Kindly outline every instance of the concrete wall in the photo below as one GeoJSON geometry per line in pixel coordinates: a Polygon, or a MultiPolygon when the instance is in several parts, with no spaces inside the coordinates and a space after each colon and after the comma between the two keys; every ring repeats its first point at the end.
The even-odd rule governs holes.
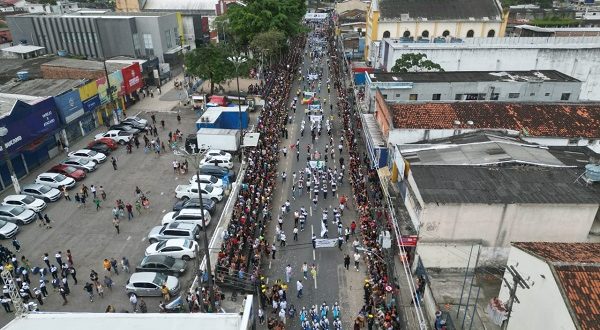
{"type": "MultiPolygon", "coordinates": [[[[544,328],[544,325],[548,325],[553,329],[563,329],[567,330],[576,329],[561,293],[549,265],[544,261],[537,258],[512,246],[507,264],[509,266],[514,266],[521,275],[526,278],[530,288],[526,289],[519,288],[517,292],[517,296],[520,302],[513,305],[513,309],[508,326],[508,330],[533,329],[544,328]]],[[[503,284],[498,297],[504,302],[509,301],[509,290],[505,284],[503,284]]],[[[512,279],[510,273],[506,272],[503,278],[512,279]]]]}
{"type": "Polygon", "coordinates": [[[38,36],[34,33],[33,20],[30,18],[25,18],[21,16],[7,16],[6,21],[10,30],[15,44],[20,43],[21,40],[26,40],[27,44],[34,45],[40,45],[40,41],[38,40],[38,36]]]}
{"type": "Polygon", "coordinates": [[[396,44],[392,47],[386,39],[380,48],[378,58],[370,58],[375,67],[390,71],[395,62],[402,54],[413,53],[425,53],[430,60],[439,64],[447,71],[475,71],[532,70],[555,69],[583,81],[580,97],[583,100],[600,100],[600,37],[581,37],[579,38],[497,38],[467,39],[463,43],[453,44],[396,44]]]}
{"type": "MultiPolygon", "coordinates": [[[[169,15],[165,15],[157,17],[153,16],[142,16],[136,17],[136,22],[138,35],[141,36],[144,34],[151,34],[153,43],[154,52],[154,56],[158,57],[161,62],[165,61],[163,54],[167,51],[176,47],[176,36],[174,36],[174,29],[178,27],[176,16],[174,13],[169,15]],[[168,47],[167,41],[165,33],[166,29],[170,31],[171,47],[168,47]]],[[[144,48],[143,40],[142,38],[141,48],[144,48]]]]}
{"type": "Polygon", "coordinates": [[[496,37],[498,37],[503,23],[500,21],[422,21],[412,21],[390,22],[380,21],[376,40],[381,40],[385,31],[390,31],[390,38],[398,38],[402,37],[406,31],[410,32],[410,36],[415,37],[420,37],[424,31],[428,31],[430,39],[437,37],[441,37],[445,30],[449,32],[451,37],[466,38],[468,31],[473,30],[473,37],[487,37],[488,31],[493,30],[496,37]]]}
{"type": "Polygon", "coordinates": [[[498,93],[498,101],[519,102],[533,101],[534,102],[561,102],[561,97],[563,93],[571,93],[570,97],[567,101],[573,102],[578,100],[581,89],[582,82],[497,82],[441,82],[413,83],[411,89],[404,86],[401,88],[386,87],[386,83],[375,83],[380,89],[382,94],[387,96],[385,100],[393,102],[415,102],[409,98],[411,94],[417,94],[417,101],[424,101],[433,100],[433,94],[440,94],[440,101],[454,101],[456,98],[456,94],[485,94],[485,100],[490,100],[491,93],[498,93]],[[509,93],[519,93],[519,98],[509,98],[509,93]]]}
{"type": "Polygon", "coordinates": [[[135,18],[100,18],[96,20],[98,28],[99,36],[104,54],[104,58],[110,58],[116,56],[127,56],[136,57],[133,40],[133,35],[136,30],[136,25],[135,18]]]}
{"type": "Polygon", "coordinates": [[[419,215],[422,223],[420,234],[420,242],[448,242],[481,240],[484,247],[508,247],[511,241],[546,241],[567,242],[586,241],[589,232],[598,210],[598,204],[452,204],[444,204],[428,203],[419,215]]]}

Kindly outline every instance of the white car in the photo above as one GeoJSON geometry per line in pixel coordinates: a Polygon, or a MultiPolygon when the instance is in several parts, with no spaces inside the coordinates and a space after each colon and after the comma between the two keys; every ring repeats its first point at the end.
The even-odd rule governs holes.
{"type": "Polygon", "coordinates": [[[228,169],[232,169],[233,167],[233,162],[229,159],[223,159],[223,157],[216,157],[206,156],[200,161],[199,165],[201,166],[206,165],[213,165],[228,169]]]}
{"type": "Polygon", "coordinates": [[[204,220],[207,227],[210,224],[211,218],[210,214],[208,210],[200,209],[182,209],[178,211],[169,212],[164,215],[161,222],[163,225],[168,224],[175,222],[191,223],[196,225],[202,229],[202,213],[204,216],[204,220]]]}
{"type": "Polygon", "coordinates": [[[154,272],[138,272],[131,275],[125,287],[127,295],[144,296],[162,296],[161,290],[163,283],[167,288],[171,296],[175,296],[181,289],[179,281],[176,277],[154,272]]]}
{"type": "Polygon", "coordinates": [[[31,210],[35,212],[40,212],[46,208],[47,204],[42,199],[36,198],[32,196],[26,195],[10,195],[5,197],[2,205],[21,206],[31,210]]]}
{"type": "Polygon", "coordinates": [[[98,140],[102,138],[109,138],[118,143],[122,145],[128,143],[132,138],[134,136],[124,131],[115,130],[111,130],[104,133],[97,134],[95,137],[95,140],[98,140]]]}
{"type": "Polygon", "coordinates": [[[81,169],[87,172],[91,172],[95,170],[97,165],[96,162],[83,158],[75,157],[71,157],[60,163],[62,164],[70,166],[81,169]]]}
{"type": "Polygon", "coordinates": [[[58,200],[62,196],[62,192],[57,189],[49,187],[45,185],[39,184],[26,184],[21,187],[21,194],[27,195],[44,200],[46,202],[54,202],[58,200]]]}
{"type": "Polygon", "coordinates": [[[213,158],[215,158],[227,160],[231,160],[232,156],[230,153],[220,150],[216,149],[212,149],[207,151],[206,150],[205,156],[213,158]]]}
{"type": "Polygon", "coordinates": [[[76,181],[72,178],[71,178],[59,173],[43,173],[38,175],[35,181],[35,183],[46,185],[53,188],[60,188],[63,186],[69,189],[74,188],[76,181]]]}
{"type": "Polygon", "coordinates": [[[93,161],[97,163],[101,163],[105,161],[106,161],[107,158],[105,154],[93,150],[87,149],[82,149],[77,151],[71,152],[67,155],[70,157],[77,157],[82,158],[93,161]]]}
{"type": "Polygon", "coordinates": [[[137,116],[130,116],[121,121],[124,122],[135,122],[139,124],[140,125],[146,126],[148,125],[148,121],[147,120],[137,116]]]}
{"type": "Polygon", "coordinates": [[[204,198],[215,199],[218,201],[220,201],[223,199],[224,191],[222,188],[217,187],[210,184],[205,184],[201,183],[200,186],[204,198]]]}
{"type": "Polygon", "coordinates": [[[215,187],[222,188],[223,188],[223,183],[222,179],[215,177],[217,176],[208,175],[204,175],[200,174],[199,176],[197,175],[193,175],[191,179],[189,181],[190,185],[198,184],[196,183],[200,180],[200,183],[209,184],[215,187]]]}
{"type": "Polygon", "coordinates": [[[177,259],[189,260],[195,258],[199,250],[198,243],[192,240],[186,239],[169,239],[156,243],[152,244],[147,248],[145,252],[145,256],[156,255],[165,255],[170,256],[177,259]]]}

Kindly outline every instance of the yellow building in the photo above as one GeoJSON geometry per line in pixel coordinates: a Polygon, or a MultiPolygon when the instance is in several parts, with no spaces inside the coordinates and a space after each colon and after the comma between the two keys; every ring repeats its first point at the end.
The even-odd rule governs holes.
{"type": "Polygon", "coordinates": [[[500,3],[496,0],[373,0],[367,13],[365,49],[365,59],[368,59],[372,43],[385,38],[403,38],[407,41],[411,40],[416,41],[423,39],[431,40],[438,37],[451,38],[500,37],[504,35],[505,26],[500,3]]]}

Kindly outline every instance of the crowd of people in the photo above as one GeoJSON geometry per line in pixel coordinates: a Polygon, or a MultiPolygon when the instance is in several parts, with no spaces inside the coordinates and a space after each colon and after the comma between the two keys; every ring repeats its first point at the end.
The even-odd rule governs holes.
{"type": "Polygon", "coordinates": [[[224,281],[233,277],[256,284],[260,277],[259,269],[262,256],[273,253],[269,244],[266,239],[265,226],[266,221],[270,219],[271,197],[278,176],[277,165],[279,158],[279,148],[281,133],[287,124],[287,99],[296,70],[296,66],[300,63],[302,46],[305,38],[300,37],[293,40],[289,56],[268,72],[264,91],[265,99],[265,106],[258,120],[256,131],[260,133],[260,137],[257,147],[245,149],[247,168],[229,226],[223,235],[223,240],[217,260],[216,275],[217,283],[224,281]]]}

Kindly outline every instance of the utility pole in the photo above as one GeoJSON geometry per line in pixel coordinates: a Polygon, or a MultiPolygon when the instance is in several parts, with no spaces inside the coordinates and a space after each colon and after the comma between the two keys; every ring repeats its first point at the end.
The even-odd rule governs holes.
{"type": "Polygon", "coordinates": [[[511,274],[513,283],[512,284],[503,276],[503,280],[509,289],[509,296],[510,294],[509,300],[507,304],[507,317],[502,326],[502,330],[507,329],[509,320],[510,320],[514,302],[520,303],[520,302],[516,295],[517,289],[519,286],[523,289],[529,289],[530,287],[520,274],[515,268],[512,264],[505,269],[511,274]]]}

